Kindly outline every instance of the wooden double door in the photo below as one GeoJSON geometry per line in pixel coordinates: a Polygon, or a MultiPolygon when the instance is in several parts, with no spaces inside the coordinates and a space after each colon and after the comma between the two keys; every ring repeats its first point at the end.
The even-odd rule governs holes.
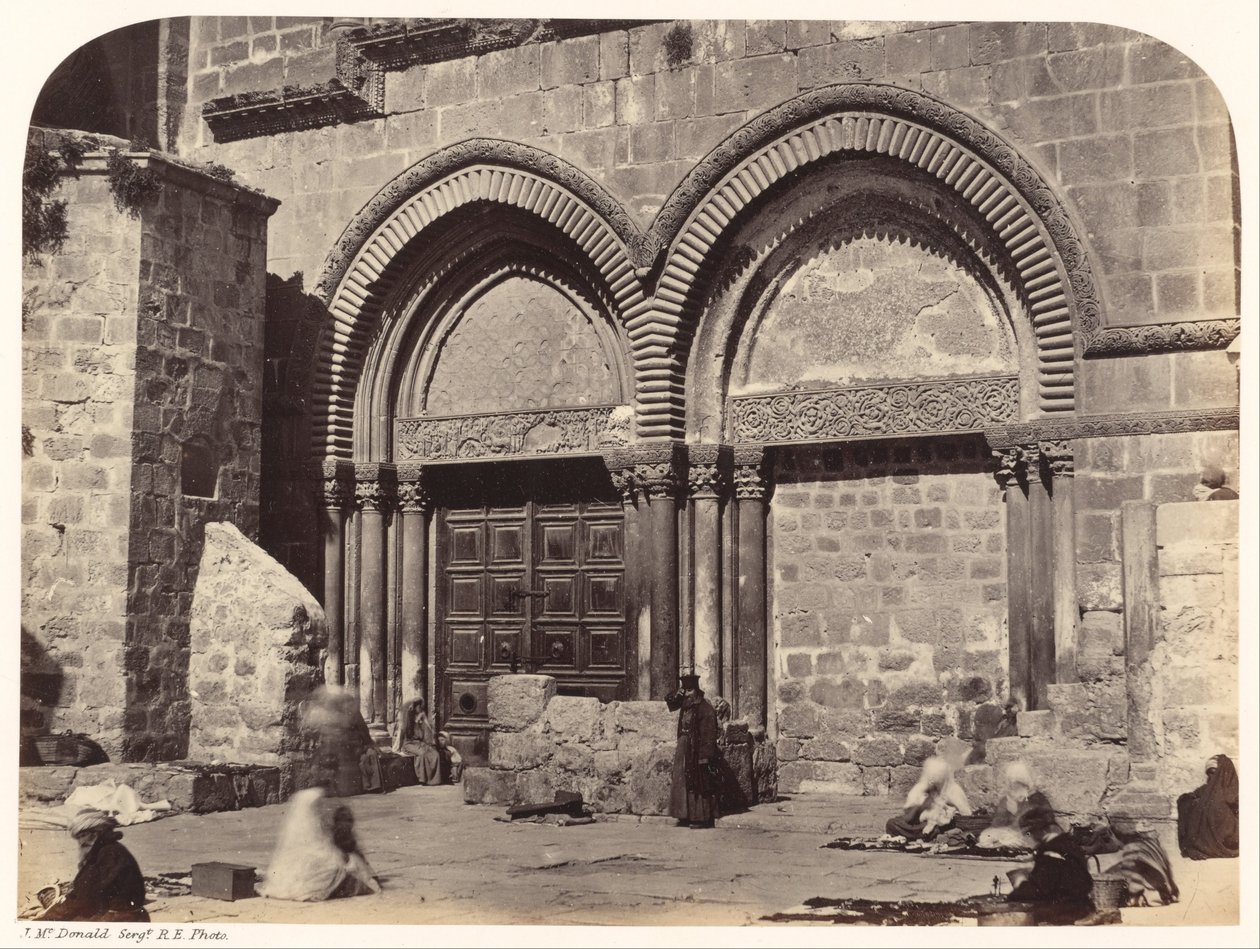
{"type": "Polygon", "coordinates": [[[558,693],[595,697],[604,702],[625,697],[631,645],[626,634],[627,609],[624,524],[621,504],[615,500],[601,464],[538,464],[502,465],[462,481],[462,491],[451,491],[437,512],[436,644],[438,715],[467,762],[486,762],[489,725],[487,705],[488,680],[498,674],[534,670],[556,678],[558,693]]]}

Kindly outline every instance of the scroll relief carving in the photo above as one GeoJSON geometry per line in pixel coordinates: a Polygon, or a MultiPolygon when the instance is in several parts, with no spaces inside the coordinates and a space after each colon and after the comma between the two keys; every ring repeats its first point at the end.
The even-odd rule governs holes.
{"type": "Polygon", "coordinates": [[[788,442],[974,431],[1018,416],[1019,390],[1017,377],[996,377],[902,383],[736,397],[731,400],[734,438],[739,442],[788,442]]]}
{"type": "Polygon", "coordinates": [[[498,457],[589,453],[628,444],[627,406],[596,406],[590,407],[484,415],[401,419],[396,422],[395,453],[398,459],[450,460],[498,457]]]}

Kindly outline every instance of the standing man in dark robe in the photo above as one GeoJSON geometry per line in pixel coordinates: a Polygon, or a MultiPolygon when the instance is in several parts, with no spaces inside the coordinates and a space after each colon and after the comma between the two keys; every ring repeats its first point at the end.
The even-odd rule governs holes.
{"type": "Polygon", "coordinates": [[[680,822],[694,828],[713,827],[717,812],[716,766],[718,729],[716,712],[699,687],[699,675],[684,674],[680,676],[681,689],[665,699],[670,711],[680,711],[672,776],[670,814],[680,822]]]}

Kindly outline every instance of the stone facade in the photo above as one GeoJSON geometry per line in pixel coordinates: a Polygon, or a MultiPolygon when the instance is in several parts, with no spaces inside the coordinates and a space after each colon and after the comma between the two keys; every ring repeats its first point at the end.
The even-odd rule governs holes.
{"type": "MultiPolygon", "coordinates": [[[[678,716],[661,702],[637,701],[600,703],[597,699],[555,695],[555,678],[542,675],[509,675],[491,678],[488,697],[491,723],[489,766],[465,769],[464,792],[466,802],[510,804],[550,802],[556,791],[578,792],[596,812],[658,816],[668,814],[678,716]]],[[[746,725],[733,723],[726,725],[719,743],[727,779],[720,800],[727,812],[776,798],[774,750],[763,741],[754,741],[746,725]]]]}
{"type": "Polygon", "coordinates": [[[232,524],[205,524],[205,542],[195,586],[190,620],[189,688],[191,700],[189,759],[264,765],[282,765],[305,754],[299,711],[301,704],[323,679],[320,656],[327,639],[323,610],[315,599],[270,556],[249,541],[232,524]]]}
{"type": "MultiPolygon", "coordinates": [[[[484,564],[452,551],[449,512],[479,507],[489,524],[511,504],[524,537],[545,536],[543,500],[574,456],[604,456],[571,505],[598,499],[625,542],[607,553],[626,594],[609,615],[628,645],[597,686],[627,698],[658,698],[691,663],[750,726],[725,735],[747,799],[775,767],[783,787],[899,795],[931,752],[971,758],[966,781],[983,798],[999,761],[1025,752],[1059,775],[1060,806],[1082,815],[1122,801],[1126,786],[1174,779],[1147,760],[1148,732],[1174,750],[1229,739],[1204,708],[1159,705],[1158,726],[1133,712],[1142,684],[1132,631],[1149,605],[1122,541],[1125,504],[1184,501],[1207,463],[1238,477],[1237,376],[1223,349],[1239,331],[1238,181],[1228,114],[1211,80],[1182,52],[1131,30],[1090,24],[795,21],[346,21],[261,16],[162,21],[159,120],[182,158],[220,162],[281,203],[262,251],[263,202],[234,222],[168,188],[140,230],[106,235],[145,262],[134,296],[108,304],[136,308],[136,355],[92,336],[92,359],[112,357],[130,400],[98,391],[110,373],[85,366],[70,380],[42,310],[27,333],[28,403],[36,454],[26,461],[28,680],[44,695],[63,688],[58,657],[126,670],[125,687],[98,675],[100,694],[32,724],[79,723],[130,757],[179,756],[186,727],[187,606],[204,520],[231,521],[260,542],[328,608],[329,677],[372,683],[368,717],[380,726],[421,686],[449,718],[464,699],[481,716],[483,689],[507,688],[507,655],[471,664],[482,643],[546,633],[545,585],[580,573],[525,552],[484,564]],[[114,399],[131,453],[114,468],[72,470],[57,428],[114,399]],[[125,545],[127,572],[93,588],[103,625],[89,650],[65,588],[87,583],[74,545],[125,545]],[[193,437],[224,466],[212,500],[171,492],[170,451],[193,437]],[[539,584],[451,619],[444,584],[475,563],[503,589],[538,574],[539,584]],[[90,541],[71,530],[76,496],[105,476],[127,496],[90,541]],[[465,670],[447,675],[450,631],[465,620],[465,670]],[[193,258],[234,279],[171,281],[193,258]],[[462,486],[497,478],[513,490],[472,496],[462,486]],[[1016,737],[994,735],[1016,705],[1016,737]],[[189,302],[203,325],[176,325],[189,302]]],[[[657,704],[629,701],[601,706],[577,679],[519,723],[490,725],[487,763],[469,770],[469,799],[517,800],[573,784],[602,808],[653,812],[671,734],[657,704]]],[[[1169,643],[1222,616],[1213,574],[1168,574],[1169,643]]],[[[93,263],[72,244],[52,285],[63,295],[93,263]]],[[[104,192],[87,177],[73,184],[77,215],[101,214],[104,192]]],[[[65,334],[95,332],[70,309],[65,334]]]]}
{"type": "Polygon", "coordinates": [[[167,760],[183,756],[188,742],[188,620],[205,522],[228,520],[250,534],[258,530],[265,227],[274,201],[151,153],[133,156],[134,164],[155,172],[162,190],[150,201],[129,211],[116,208],[109,186],[106,154],[88,154],[75,177],[63,178],[60,195],[70,202],[69,237],[63,251],[26,262],[23,421],[32,439],[24,465],[24,650],[45,686],[43,695],[28,697],[31,727],[84,730],[123,760],[167,760]],[[208,482],[192,490],[181,482],[192,475],[190,453],[207,462],[208,482]]]}

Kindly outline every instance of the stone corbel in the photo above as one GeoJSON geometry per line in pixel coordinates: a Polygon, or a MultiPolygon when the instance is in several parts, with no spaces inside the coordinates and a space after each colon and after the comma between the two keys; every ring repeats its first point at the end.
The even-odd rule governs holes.
{"type": "Polygon", "coordinates": [[[1005,446],[991,450],[996,463],[995,478],[1004,494],[1012,481],[1024,485],[1028,484],[1030,470],[1040,476],[1039,466],[1041,461],[1041,452],[1038,443],[1030,443],[1005,446]]]}

